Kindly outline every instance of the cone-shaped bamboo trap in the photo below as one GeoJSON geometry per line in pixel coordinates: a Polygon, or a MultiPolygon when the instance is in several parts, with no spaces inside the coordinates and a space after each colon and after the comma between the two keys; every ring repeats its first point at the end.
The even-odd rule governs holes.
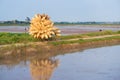
{"type": "Polygon", "coordinates": [[[36,14],[34,17],[34,19],[33,17],[30,23],[32,23],[30,25],[29,34],[33,36],[34,38],[43,39],[48,39],[52,38],[56,36],[60,36],[60,30],[58,28],[54,27],[54,23],[50,20],[49,16],[44,14],[40,15],[42,14],[36,14]]]}

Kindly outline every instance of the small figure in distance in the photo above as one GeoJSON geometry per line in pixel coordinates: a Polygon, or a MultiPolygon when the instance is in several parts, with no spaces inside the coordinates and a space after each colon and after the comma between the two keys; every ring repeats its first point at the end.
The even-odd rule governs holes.
{"type": "Polygon", "coordinates": [[[98,30],[101,32],[102,30],[103,29],[98,30]]]}

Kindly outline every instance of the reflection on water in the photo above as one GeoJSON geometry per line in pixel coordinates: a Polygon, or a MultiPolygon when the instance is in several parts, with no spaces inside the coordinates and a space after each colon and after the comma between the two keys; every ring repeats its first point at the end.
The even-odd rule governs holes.
{"type": "Polygon", "coordinates": [[[31,61],[30,64],[30,71],[33,78],[33,80],[50,80],[50,78],[54,70],[58,65],[59,64],[58,60],[57,60],[50,58],[48,59],[36,59],[31,61]]]}
{"type": "Polygon", "coordinates": [[[79,51],[80,52],[67,53],[63,55],[61,54],[51,58],[52,54],[49,54],[49,57],[46,53],[33,58],[27,59],[17,59],[2,61],[0,59],[0,80],[120,80],[120,45],[115,45],[117,46],[111,46],[107,47],[97,48],[85,50],[81,52],[79,51]],[[60,60],[60,64],[58,67],[59,62],[60,60]]]}
{"type": "Polygon", "coordinates": [[[12,60],[11,58],[9,59],[0,60],[0,80],[50,80],[50,78],[51,78],[54,71],[58,66],[59,64],[59,60],[53,57],[51,57],[52,54],[46,57],[45,56],[49,54],[45,54],[41,56],[43,56],[43,58],[40,56],[34,57],[30,59],[27,59],[27,60],[23,58],[19,59],[13,58],[12,60]]]}

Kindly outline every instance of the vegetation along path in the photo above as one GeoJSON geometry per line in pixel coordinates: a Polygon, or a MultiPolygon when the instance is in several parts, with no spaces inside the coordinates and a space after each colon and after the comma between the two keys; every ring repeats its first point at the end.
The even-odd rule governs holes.
{"type": "Polygon", "coordinates": [[[71,41],[83,39],[83,40],[92,39],[96,39],[103,38],[116,36],[120,36],[120,34],[113,34],[111,35],[107,35],[97,36],[89,37],[89,36],[81,38],[77,38],[65,40],[58,40],[61,41],[71,41]]]}
{"type": "Polygon", "coordinates": [[[49,53],[56,55],[60,53],[66,53],[74,51],[82,50],[93,47],[97,47],[107,45],[113,45],[120,44],[120,31],[115,32],[107,31],[103,31],[105,32],[100,32],[94,33],[96,32],[91,33],[83,34],[70,35],[64,36],[59,37],[57,40],[45,41],[43,41],[37,40],[32,37],[28,34],[24,34],[10,33],[0,33],[0,58],[5,58],[5,57],[9,58],[7,57],[17,56],[16,58],[20,57],[24,55],[29,56],[27,57],[31,56],[32,57],[37,55],[38,54],[42,55],[42,54],[46,53],[46,54],[50,55],[49,53]],[[58,51],[59,49],[59,53],[58,51]]]}
{"type": "MultiPolygon", "coordinates": [[[[120,34],[113,34],[111,35],[105,35],[95,36],[89,37],[91,36],[86,36],[82,38],[77,38],[69,39],[61,40],[57,40],[57,41],[58,42],[63,41],[72,41],[81,40],[79,39],[83,40],[96,39],[106,38],[109,37],[120,36],[120,34]]],[[[40,44],[44,45],[43,44],[47,42],[28,42],[26,43],[18,43],[12,44],[15,46],[20,46],[29,45],[40,44]]],[[[0,45],[0,47],[6,47],[11,46],[13,45],[11,44],[6,44],[4,45],[0,45]]],[[[51,42],[57,42],[53,41],[51,42]]]]}

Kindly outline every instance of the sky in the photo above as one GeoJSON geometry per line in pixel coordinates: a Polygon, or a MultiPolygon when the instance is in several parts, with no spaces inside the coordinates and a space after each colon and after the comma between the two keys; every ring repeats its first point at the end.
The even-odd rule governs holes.
{"type": "Polygon", "coordinates": [[[63,21],[74,22],[79,22],[94,21],[99,22],[103,21],[108,22],[108,21],[112,22],[116,21],[120,21],[120,0],[0,0],[0,21],[15,20],[25,20],[26,17],[30,17],[31,18],[36,14],[42,14],[44,13],[49,15],[52,21],[56,21],[59,22],[63,21]]]}

